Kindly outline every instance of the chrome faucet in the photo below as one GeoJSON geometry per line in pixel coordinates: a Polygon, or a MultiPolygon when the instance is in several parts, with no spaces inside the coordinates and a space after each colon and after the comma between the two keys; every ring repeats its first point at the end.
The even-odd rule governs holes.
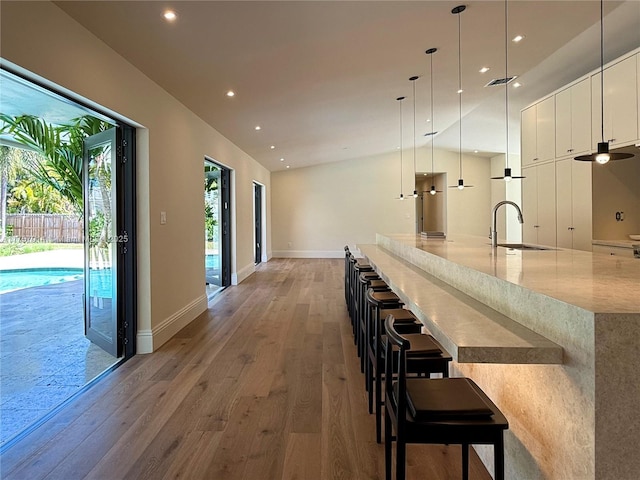
{"type": "Polygon", "coordinates": [[[497,248],[497,211],[500,206],[507,204],[513,205],[516,209],[518,213],[518,220],[520,224],[523,224],[523,217],[522,212],[520,208],[516,203],[511,201],[505,200],[497,203],[494,207],[492,211],[492,229],[490,233],[491,244],[493,248],[497,248]]]}

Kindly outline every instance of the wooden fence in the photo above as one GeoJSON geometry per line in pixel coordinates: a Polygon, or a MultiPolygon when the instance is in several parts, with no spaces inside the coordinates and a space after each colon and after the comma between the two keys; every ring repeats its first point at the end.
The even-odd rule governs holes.
{"type": "Polygon", "coordinates": [[[82,219],[75,215],[49,214],[7,214],[7,230],[10,236],[13,241],[27,242],[33,242],[37,241],[55,243],[82,243],[83,239],[83,226],[82,219]]]}

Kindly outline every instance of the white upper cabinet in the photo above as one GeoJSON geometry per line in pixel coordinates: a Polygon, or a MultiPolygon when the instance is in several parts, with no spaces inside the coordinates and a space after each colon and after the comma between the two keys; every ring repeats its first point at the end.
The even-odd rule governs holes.
{"type": "Polygon", "coordinates": [[[555,97],[555,158],[572,157],[588,152],[591,147],[591,83],[587,78],[557,93],[555,97]]]}
{"type": "Polygon", "coordinates": [[[555,157],[555,98],[552,96],[522,111],[521,116],[521,157],[523,166],[552,159],[555,157]]]}
{"type": "MultiPolygon", "coordinates": [[[[610,66],[604,70],[604,140],[609,142],[611,147],[627,145],[637,140],[640,136],[638,120],[638,76],[637,55],[632,55],[610,66]]],[[[602,141],[601,102],[601,76],[599,72],[591,76],[592,104],[592,149],[597,149],[597,143],[602,141]]]]}

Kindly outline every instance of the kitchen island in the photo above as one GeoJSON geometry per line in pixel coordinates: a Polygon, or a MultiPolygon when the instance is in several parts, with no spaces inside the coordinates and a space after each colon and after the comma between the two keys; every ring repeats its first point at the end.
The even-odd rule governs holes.
{"type": "MultiPolygon", "coordinates": [[[[635,451],[640,435],[640,382],[638,378],[640,335],[640,260],[615,257],[565,249],[541,250],[511,250],[501,247],[492,250],[487,239],[476,237],[429,239],[414,235],[377,235],[376,245],[357,245],[360,250],[431,332],[455,356],[454,373],[472,377],[498,405],[511,422],[505,445],[507,479],[636,479],[640,470],[640,457],[635,451]]],[[[477,447],[478,452],[487,466],[493,464],[491,447],[477,447]]]]}

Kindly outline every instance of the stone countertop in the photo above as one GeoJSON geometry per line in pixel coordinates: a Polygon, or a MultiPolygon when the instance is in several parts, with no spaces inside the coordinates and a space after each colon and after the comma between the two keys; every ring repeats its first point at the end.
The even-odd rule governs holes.
{"type": "Polygon", "coordinates": [[[640,313],[640,259],[605,256],[584,251],[566,249],[544,250],[510,250],[500,246],[494,252],[487,238],[468,236],[452,236],[445,239],[423,239],[419,235],[403,234],[392,234],[382,236],[457,264],[486,274],[594,313],[640,313]]]}
{"type": "Polygon", "coordinates": [[[624,248],[632,249],[634,244],[640,244],[640,240],[593,240],[592,245],[610,246],[624,248]]]}
{"type": "Polygon", "coordinates": [[[563,364],[563,351],[562,347],[493,309],[445,283],[377,245],[358,245],[359,249],[379,274],[452,356],[456,362],[463,363],[534,364],[563,364]]]}

